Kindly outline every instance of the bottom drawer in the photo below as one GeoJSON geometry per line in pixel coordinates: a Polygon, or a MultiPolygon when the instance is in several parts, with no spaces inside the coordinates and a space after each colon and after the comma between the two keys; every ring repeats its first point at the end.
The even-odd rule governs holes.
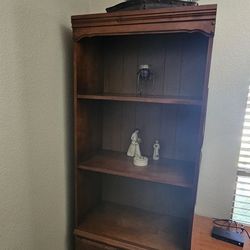
{"type": "Polygon", "coordinates": [[[76,237],[75,240],[75,249],[78,250],[109,250],[119,250],[119,249],[109,246],[99,243],[91,241],[81,238],[76,237]]]}

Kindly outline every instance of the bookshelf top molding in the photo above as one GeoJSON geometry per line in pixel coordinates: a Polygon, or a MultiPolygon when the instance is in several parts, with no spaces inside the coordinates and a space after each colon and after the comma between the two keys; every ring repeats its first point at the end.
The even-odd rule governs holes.
{"type": "Polygon", "coordinates": [[[164,33],[199,32],[209,37],[213,37],[215,28],[217,5],[203,5],[199,6],[193,6],[177,7],[130,11],[123,11],[111,13],[92,14],[84,15],[76,15],[71,17],[73,32],[73,40],[77,42],[78,41],[85,37],[103,36],[122,35],[145,34],[164,33]]]}

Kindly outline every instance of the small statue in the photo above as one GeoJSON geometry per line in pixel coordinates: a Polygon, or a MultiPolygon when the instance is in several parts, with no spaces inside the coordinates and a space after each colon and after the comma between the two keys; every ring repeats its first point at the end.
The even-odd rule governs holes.
{"type": "Polygon", "coordinates": [[[132,157],[133,157],[133,162],[135,166],[140,166],[140,167],[149,165],[148,164],[148,158],[144,156],[141,155],[140,147],[139,143],[140,145],[141,140],[138,135],[139,134],[139,130],[135,130],[131,136],[131,143],[129,147],[127,152],[127,156],[132,157]]]}
{"type": "Polygon", "coordinates": [[[140,167],[144,167],[148,166],[148,158],[144,156],[139,156],[141,157],[135,156],[133,159],[133,164],[136,166],[140,167]]]}
{"type": "Polygon", "coordinates": [[[160,145],[158,140],[156,140],[153,146],[154,151],[153,154],[153,160],[159,160],[159,155],[160,145]]]}
{"type": "Polygon", "coordinates": [[[143,88],[147,86],[150,87],[148,86],[154,87],[154,76],[152,71],[150,65],[146,64],[142,65],[139,65],[139,69],[137,73],[137,94],[141,96],[143,93],[143,88]]]}
{"type": "Polygon", "coordinates": [[[138,135],[139,131],[140,130],[135,130],[131,136],[131,143],[129,147],[127,152],[127,156],[132,157],[138,156],[139,158],[141,155],[140,148],[139,144],[141,140],[138,135]]]}

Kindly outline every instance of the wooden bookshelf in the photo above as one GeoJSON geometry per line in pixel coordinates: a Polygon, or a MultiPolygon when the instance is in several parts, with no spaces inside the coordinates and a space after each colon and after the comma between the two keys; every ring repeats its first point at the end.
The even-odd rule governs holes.
{"type": "Polygon", "coordinates": [[[151,103],[160,104],[169,104],[184,105],[188,105],[201,106],[203,101],[192,98],[179,97],[169,96],[141,96],[125,95],[104,94],[102,95],[78,95],[78,99],[89,100],[103,100],[112,101],[133,102],[151,103]]]}
{"type": "Polygon", "coordinates": [[[192,224],[196,199],[198,179],[207,103],[209,74],[216,17],[216,5],[184,7],[149,10],[129,11],[88,15],[72,16],[74,48],[74,136],[75,176],[75,250],[99,250],[103,249],[116,250],[120,249],[133,250],[191,250],[192,224]],[[136,167],[126,153],[131,142],[131,136],[135,129],[139,129],[140,147],[142,154],[150,159],[148,167],[136,167]],[[138,93],[138,73],[142,65],[148,65],[151,72],[151,78],[140,83],[140,97],[138,93]],[[157,139],[160,143],[160,161],[152,161],[153,146],[157,139]]]}
{"type": "Polygon", "coordinates": [[[155,249],[182,250],[185,243],[183,240],[182,234],[186,234],[187,222],[183,219],[165,215],[161,215],[143,210],[125,206],[118,205],[113,203],[107,203],[105,202],[95,208],[87,214],[80,225],[76,228],[74,232],[76,236],[118,248],[134,250],[151,250],[155,249]]]}
{"type": "Polygon", "coordinates": [[[79,169],[109,174],[127,177],[142,180],[160,183],[167,184],[180,187],[191,188],[193,184],[193,171],[192,169],[193,163],[186,162],[173,160],[163,159],[157,162],[150,160],[149,166],[145,167],[137,167],[133,165],[132,158],[126,156],[126,153],[122,153],[104,150],[99,152],[89,159],[79,164],[78,167],[79,169]]]}

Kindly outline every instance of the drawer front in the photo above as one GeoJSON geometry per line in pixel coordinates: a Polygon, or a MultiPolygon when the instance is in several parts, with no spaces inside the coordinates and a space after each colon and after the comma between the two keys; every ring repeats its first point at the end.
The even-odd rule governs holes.
{"type": "Polygon", "coordinates": [[[78,250],[120,250],[117,248],[111,247],[103,244],[91,241],[81,238],[76,238],[75,241],[75,249],[78,250]]]}

